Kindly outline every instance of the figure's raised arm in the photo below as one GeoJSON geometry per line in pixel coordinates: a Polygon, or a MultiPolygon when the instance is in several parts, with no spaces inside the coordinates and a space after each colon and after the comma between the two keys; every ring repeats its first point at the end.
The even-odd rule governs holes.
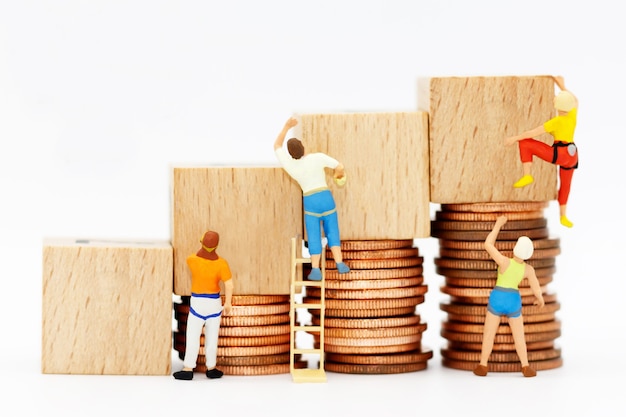
{"type": "Polygon", "coordinates": [[[277,137],[274,143],[274,150],[278,149],[282,147],[287,133],[291,128],[297,125],[297,119],[292,117],[288,119],[283,128],[277,137]]]}
{"type": "Polygon", "coordinates": [[[502,255],[495,245],[497,237],[503,225],[506,224],[507,220],[506,216],[499,216],[492,230],[488,235],[484,243],[485,249],[489,254],[492,258],[499,266],[507,264],[508,260],[506,256],[502,255]]]}

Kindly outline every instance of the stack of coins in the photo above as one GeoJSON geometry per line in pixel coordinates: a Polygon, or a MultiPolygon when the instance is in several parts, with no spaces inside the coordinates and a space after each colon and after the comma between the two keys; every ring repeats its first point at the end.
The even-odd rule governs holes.
{"type": "MultiPolygon", "coordinates": [[[[556,257],[560,252],[559,240],[550,237],[543,211],[548,204],[544,202],[519,202],[521,203],[443,204],[432,222],[432,235],[439,239],[439,256],[435,260],[436,273],[445,277],[445,283],[440,290],[449,297],[449,302],[441,302],[440,309],[447,313],[447,321],[442,323],[441,334],[448,341],[447,346],[441,349],[442,364],[447,367],[462,370],[473,370],[479,362],[483,335],[483,328],[489,295],[495,284],[497,276],[497,265],[485,250],[484,241],[493,227],[498,216],[505,215],[508,219],[496,238],[496,247],[504,256],[513,257],[513,248],[519,236],[528,236],[533,241],[534,253],[526,262],[535,268],[545,302],[543,309],[535,305],[535,298],[526,279],[521,282],[519,288],[522,299],[522,313],[529,361],[532,368],[539,370],[553,369],[562,366],[561,350],[555,346],[555,341],[561,334],[561,324],[555,314],[560,307],[555,294],[547,290],[556,270],[556,257]]],[[[520,372],[521,366],[507,318],[502,318],[489,361],[489,372],[520,372]]]]}
{"type": "MultiPolygon", "coordinates": [[[[290,326],[289,322],[290,296],[286,295],[234,295],[232,301],[233,306],[230,315],[222,315],[218,340],[217,367],[227,375],[264,375],[290,373],[290,326]]],[[[177,322],[177,329],[173,332],[174,348],[179,354],[180,360],[184,359],[186,339],[186,324],[189,311],[189,296],[184,296],[179,303],[174,303],[174,316],[177,322]]],[[[200,349],[195,372],[206,372],[206,359],[204,353],[204,330],[200,342],[200,349]]],[[[302,363],[297,357],[296,367],[306,367],[306,363],[302,363]]]]}
{"type": "MultiPolygon", "coordinates": [[[[385,374],[411,372],[426,369],[428,359],[432,358],[432,351],[421,347],[422,334],[427,327],[416,312],[416,305],[423,303],[427,290],[422,273],[423,258],[411,240],[371,240],[367,241],[342,241],[341,246],[344,260],[352,270],[346,274],[339,274],[330,250],[327,257],[325,279],[325,308],[324,333],[325,370],[332,372],[358,374],[385,374]]],[[[320,300],[320,288],[307,287],[303,301],[314,303],[320,300]]],[[[319,310],[311,310],[311,320],[314,325],[319,324],[319,310]]],[[[313,334],[315,345],[319,348],[319,335],[313,334]]]]}

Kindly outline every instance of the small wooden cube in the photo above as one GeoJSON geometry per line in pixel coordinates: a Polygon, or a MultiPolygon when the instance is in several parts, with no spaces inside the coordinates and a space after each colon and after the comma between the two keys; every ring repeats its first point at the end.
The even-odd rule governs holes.
{"type": "Polygon", "coordinates": [[[345,166],[347,182],[344,187],[337,187],[332,178],[332,171],[328,172],[328,182],[337,204],[341,240],[394,239],[405,239],[430,237],[429,193],[428,113],[424,112],[401,112],[396,113],[362,113],[306,114],[299,115],[301,122],[301,139],[307,152],[323,152],[340,161],[345,166]]]}
{"type": "Polygon", "coordinates": [[[123,242],[65,239],[45,239],[43,249],[42,354],[42,372],[48,374],[164,375],[169,374],[171,369],[172,334],[172,291],[173,251],[171,245],[165,242],[123,242]]]}
{"type": "MultiPolygon", "coordinates": [[[[536,181],[530,186],[516,190],[513,185],[523,174],[518,145],[505,146],[504,139],[539,126],[556,115],[553,103],[555,92],[554,82],[550,76],[504,76],[500,77],[450,77],[421,79],[418,101],[421,109],[428,109],[430,116],[429,130],[430,148],[430,197],[432,203],[459,203],[525,201],[547,201],[555,198],[557,191],[557,167],[536,158],[531,171],[536,181]]],[[[554,140],[548,133],[536,138],[550,145],[554,140]]]]}
{"type": "Polygon", "coordinates": [[[302,194],[298,185],[279,167],[174,167],[173,172],[173,230],[172,243],[174,247],[174,293],[183,296],[191,294],[191,277],[185,258],[199,250],[202,237],[206,231],[211,230],[221,235],[217,254],[228,261],[233,277],[234,293],[238,295],[269,294],[290,294],[290,280],[291,238],[302,234],[302,194]]]}

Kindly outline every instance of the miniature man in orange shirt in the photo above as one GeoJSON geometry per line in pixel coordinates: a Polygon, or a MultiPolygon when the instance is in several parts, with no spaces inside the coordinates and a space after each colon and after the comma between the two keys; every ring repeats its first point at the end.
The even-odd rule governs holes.
{"type": "Polygon", "coordinates": [[[174,378],[184,380],[193,380],[193,370],[196,366],[200,345],[200,340],[203,327],[205,328],[205,340],[206,376],[211,379],[220,378],[224,373],[216,368],[218,341],[218,336],[222,311],[228,316],[232,307],[232,294],[233,290],[232,275],[227,261],[217,255],[216,251],[219,241],[219,236],[216,232],[207,231],[201,242],[202,246],[196,254],[190,255],[186,260],[191,273],[191,286],[190,309],[187,320],[186,337],[186,347],[182,370],[174,373],[174,378]],[[224,282],[225,294],[224,306],[222,308],[220,292],[220,281],[224,282]]]}

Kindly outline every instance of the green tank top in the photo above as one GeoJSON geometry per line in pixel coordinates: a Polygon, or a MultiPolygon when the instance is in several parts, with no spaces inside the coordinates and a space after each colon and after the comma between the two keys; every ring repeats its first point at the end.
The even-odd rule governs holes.
{"type": "Polygon", "coordinates": [[[519,284],[522,280],[524,278],[525,264],[516,262],[514,259],[510,259],[510,262],[508,267],[504,273],[501,273],[499,267],[497,277],[496,286],[506,288],[518,289],[519,284]]]}

